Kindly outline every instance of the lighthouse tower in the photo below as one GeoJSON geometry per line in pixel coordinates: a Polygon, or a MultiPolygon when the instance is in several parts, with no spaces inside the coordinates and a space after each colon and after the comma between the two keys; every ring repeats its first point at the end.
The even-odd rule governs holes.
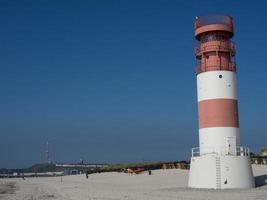
{"type": "Polygon", "coordinates": [[[250,188],[254,187],[254,180],[251,167],[249,152],[249,148],[240,146],[239,124],[238,113],[238,104],[236,88],[236,67],[234,59],[236,51],[234,43],[231,40],[234,34],[232,17],[228,16],[208,16],[195,19],[195,37],[198,42],[195,52],[197,63],[196,71],[197,79],[198,112],[199,132],[199,147],[192,149],[189,182],[189,187],[196,188],[212,188],[216,189],[235,188],[250,188]]]}

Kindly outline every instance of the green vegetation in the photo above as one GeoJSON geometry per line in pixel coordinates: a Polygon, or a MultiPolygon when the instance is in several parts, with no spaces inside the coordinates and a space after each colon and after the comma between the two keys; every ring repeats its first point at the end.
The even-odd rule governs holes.
{"type": "Polygon", "coordinates": [[[263,148],[262,148],[260,152],[260,155],[265,156],[267,155],[267,147],[263,148]]]}
{"type": "Polygon", "coordinates": [[[28,168],[28,171],[33,172],[39,172],[37,173],[44,172],[52,172],[57,171],[57,168],[55,164],[41,163],[37,164],[35,164],[28,168]]]}
{"type": "Polygon", "coordinates": [[[148,168],[155,166],[153,167],[158,166],[162,166],[162,163],[158,162],[141,162],[139,163],[130,163],[116,164],[110,165],[110,166],[105,168],[104,170],[111,171],[118,171],[122,169],[132,168],[141,167],[146,168],[150,167],[148,168]]]}
{"type": "Polygon", "coordinates": [[[124,171],[125,169],[132,168],[144,168],[144,170],[148,170],[161,169],[165,163],[165,165],[172,164],[184,164],[185,166],[185,168],[189,168],[189,163],[186,161],[177,161],[175,162],[146,162],[132,163],[128,163],[114,164],[102,169],[98,169],[92,172],[92,173],[99,172],[103,172],[120,171],[124,171]]]}

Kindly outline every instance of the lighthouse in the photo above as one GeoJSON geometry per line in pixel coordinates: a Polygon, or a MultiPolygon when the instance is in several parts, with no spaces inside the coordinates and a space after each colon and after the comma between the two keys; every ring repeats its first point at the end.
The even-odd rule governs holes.
{"type": "Polygon", "coordinates": [[[194,27],[197,46],[195,49],[195,55],[197,63],[196,70],[197,87],[198,109],[199,141],[199,147],[193,148],[190,167],[189,183],[189,187],[196,188],[211,188],[216,189],[239,188],[251,188],[255,187],[254,179],[251,166],[249,148],[240,145],[237,89],[236,78],[236,69],[235,56],[236,52],[235,45],[232,41],[234,34],[233,18],[229,16],[219,16],[196,17],[194,27]]]}

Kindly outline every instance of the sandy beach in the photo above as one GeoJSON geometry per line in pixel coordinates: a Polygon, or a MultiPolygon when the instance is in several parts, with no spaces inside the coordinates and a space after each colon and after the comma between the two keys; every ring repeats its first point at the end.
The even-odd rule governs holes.
{"type": "Polygon", "coordinates": [[[2,179],[0,186],[0,199],[9,200],[53,200],[51,199],[66,200],[120,200],[124,199],[133,200],[169,200],[173,199],[194,200],[215,200],[258,199],[267,200],[267,166],[259,165],[254,165],[253,167],[254,175],[257,181],[258,187],[254,189],[242,190],[237,189],[231,190],[216,190],[194,189],[187,188],[187,184],[189,172],[188,170],[173,169],[165,170],[154,170],[150,177],[147,172],[137,175],[129,175],[129,174],[113,172],[97,174],[91,174],[87,180],[84,175],[77,175],[60,177],[38,178],[27,178],[26,180],[18,179],[2,179]]]}

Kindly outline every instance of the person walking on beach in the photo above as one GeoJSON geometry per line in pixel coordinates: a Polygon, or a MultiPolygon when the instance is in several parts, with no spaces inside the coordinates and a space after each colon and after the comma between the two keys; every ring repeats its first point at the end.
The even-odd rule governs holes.
{"type": "Polygon", "coordinates": [[[86,171],[86,178],[87,180],[89,176],[89,172],[87,171],[86,171]]]}

